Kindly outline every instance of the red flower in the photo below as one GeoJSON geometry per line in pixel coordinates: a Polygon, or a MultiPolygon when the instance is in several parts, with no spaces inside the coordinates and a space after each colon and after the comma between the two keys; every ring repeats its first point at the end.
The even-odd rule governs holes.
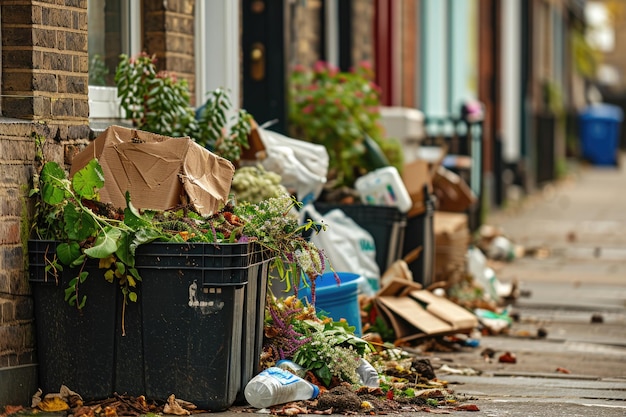
{"type": "Polygon", "coordinates": [[[317,61],[314,65],[313,70],[316,72],[322,72],[326,70],[326,63],[323,61],[317,61]]]}

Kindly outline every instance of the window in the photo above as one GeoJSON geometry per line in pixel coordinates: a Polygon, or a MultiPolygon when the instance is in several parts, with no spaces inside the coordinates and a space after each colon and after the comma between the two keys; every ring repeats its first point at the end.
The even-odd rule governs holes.
{"type": "Polygon", "coordinates": [[[115,71],[119,59],[119,55],[123,53],[133,55],[139,53],[141,44],[140,31],[141,2],[134,0],[89,0],[88,5],[88,42],[89,64],[89,92],[90,114],[91,119],[108,118],[120,118],[120,110],[117,101],[114,79],[115,71]]]}

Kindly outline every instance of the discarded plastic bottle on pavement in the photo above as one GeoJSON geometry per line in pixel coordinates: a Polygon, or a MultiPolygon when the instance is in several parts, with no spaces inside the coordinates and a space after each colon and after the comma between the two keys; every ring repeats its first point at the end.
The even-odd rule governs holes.
{"type": "Polygon", "coordinates": [[[286,370],[300,377],[300,378],[304,378],[307,370],[298,364],[290,360],[284,359],[276,362],[276,367],[286,370]]]}
{"type": "Polygon", "coordinates": [[[247,401],[250,405],[256,408],[264,408],[293,401],[305,400],[315,398],[319,393],[319,388],[316,386],[286,370],[276,367],[270,367],[261,372],[249,381],[244,390],[244,394],[247,401]]]}

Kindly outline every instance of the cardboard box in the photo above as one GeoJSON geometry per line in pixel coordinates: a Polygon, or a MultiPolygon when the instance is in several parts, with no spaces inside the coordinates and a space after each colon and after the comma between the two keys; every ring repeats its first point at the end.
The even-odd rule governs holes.
{"type": "Polygon", "coordinates": [[[404,165],[402,173],[402,179],[412,202],[412,206],[407,213],[408,218],[416,216],[422,213],[426,210],[425,201],[425,189],[430,193],[432,192],[432,186],[430,165],[429,161],[422,159],[417,159],[404,165]]]}
{"type": "Polygon", "coordinates": [[[260,133],[261,128],[253,118],[251,121],[251,129],[248,138],[248,148],[242,148],[241,153],[240,161],[236,161],[238,165],[246,165],[257,164],[257,162],[266,158],[266,148],[261,138],[260,133]]]}
{"type": "Polygon", "coordinates": [[[380,291],[375,299],[376,306],[383,319],[393,328],[397,341],[406,342],[428,336],[442,335],[456,333],[468,333],[478,325],[478,321],[475,315],[446,298],[436,296],[427,290],[415,289],[415,283],[408,282],[403,286],[401,280],[395,280],[394,282],[380,291]]]}
{"type": "Polygon", "coordinates": [[[215,212],[228,198],[235,168],[231,162],[210,152],[187,137],[183,138],[175,138],[118,126],[111,126],[88,145],[82,152],[75,156],[70,172],[70,177],[82,168],[92,159],[97,158],[103,170],[105,185],[100,191],[101,201],[122,208],[126,207],[125,193],[129,190],[132,204],[137,208],[159,210],[167,210],[183,205],[189,205],[199,213],[206,216],[215,212]]]}
{"type": "Polygon", "coordinates": [[[439,211],[435,211],[433,219],[433,223],[435,244],[435,279],[438,281],[450,281],[451,274],[458,271],[464,271],[466,268],[466,256],[470,239],[470,234],[468,224],[468,215],[464,213],[459,213],[439,211]]]}
{"type": "Polygon", "coordinates": [[[457,174],[449,170],[442,166],[438,166],[432,179],[433,189],[438,201],[438,209],[442,211],[455,212],[463,212],[470,208],[477,200],[475,195],[465,180],[457,174]]]}

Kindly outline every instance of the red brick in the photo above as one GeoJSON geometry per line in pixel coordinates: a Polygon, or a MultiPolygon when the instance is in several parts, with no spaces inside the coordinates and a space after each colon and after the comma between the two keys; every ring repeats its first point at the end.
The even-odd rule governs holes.
{"type": "MultiPolygon", "coordinates": [[[[21,241],[20,236],[20,225],[18,219],[11,220],[0,220],[0,244],[15,244],[21,241]]],[[[8,267],[8,264],[3,267],[8,267]]]]}

